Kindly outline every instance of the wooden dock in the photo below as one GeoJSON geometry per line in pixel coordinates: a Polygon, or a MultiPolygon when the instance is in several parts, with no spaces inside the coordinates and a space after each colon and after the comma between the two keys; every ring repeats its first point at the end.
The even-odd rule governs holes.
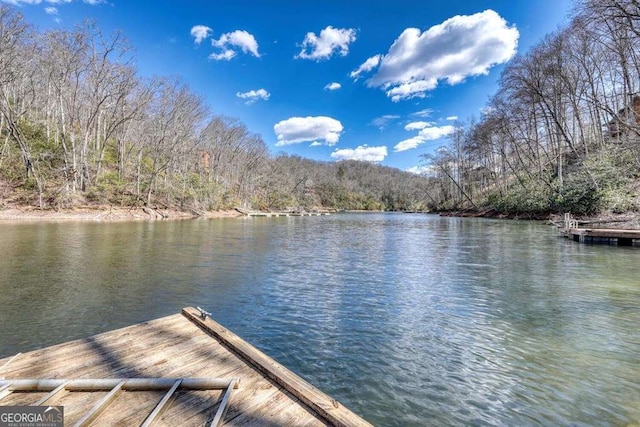
{"type": "Polygon", "coordinates": [[[640,246],[640,230],[636,230],[609,228],[589,228],[581,227],[579,221],[573,218],[570,213],[564,213],[564,220],[562,224],[557,224],[559,231],[563,236],[576,242],[584,243],[603,244],[623,246],[640,246]]]}
{"type": "Polygon", "coordinates": [[[640,230],[633,230],[605,228],[565,228],[560,231],[566,237],[577,242],[584,243],[605,244],[623,246],[640,246],[640,230]]]}
{"type": "Polygon", "coordinates": [[[319,216],[330,215],[330,213],[325,211],[319,212],[297,211],[280,211],[276,212],[272,211],[259,211],[236,207],[235,209],[239,212],[248,217],[290,217],[313,216],[319,216]]]}
{"type": "Polygon", "coordinates": [[[250,212],[245,215],[251,217],[291,217],[312,216],[318,216],[329,215],[329,213],[311,212],[250,212]]]}
{"type": "Polygon", "coordinates": [[[223,425],[232,426],[371,426],[366,421],[292,372],[208,317],[203,318],[199,309],[185,308],[181,313],[74,341],[65,343],[0,360],[0,406],[44,404],[64,407],[64,425],[152,425],[181,426],[223,425]]]}

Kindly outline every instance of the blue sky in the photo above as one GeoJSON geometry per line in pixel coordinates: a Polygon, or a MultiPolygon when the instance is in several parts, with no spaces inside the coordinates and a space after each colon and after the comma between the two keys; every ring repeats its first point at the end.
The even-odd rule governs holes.
{"type": "Polygon", "coordinates": [[[18,8],[28,21],[41,30],[73,26],[87,17],[95,20],[104,33],[121,29],[136,50],[137,65],[141,75],[178,75],[209,104],[212,113],[239,118],[253,132],[261,135],[273,154],[283,152],[325,161],[356,158],[406,170],[420,166],[420,156],[445,143],[455,121],[476,118],[496,89],[501,70],[510,58],[525,51],[564,22],[572,4],[570,0],[260,0],[0,0],[18,8]]]}

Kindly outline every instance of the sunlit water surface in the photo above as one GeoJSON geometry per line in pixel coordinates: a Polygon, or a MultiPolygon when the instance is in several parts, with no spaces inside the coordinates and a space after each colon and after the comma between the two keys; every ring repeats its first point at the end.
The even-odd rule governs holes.
{"type": "Polygon", "coordinates": [[[582,245],[559,238],[552,227],[540,223],[453,218],[413,214],[348,214],[320,217],[239,219],[117,223],[0,224],[0,358],[177,312],[186,305],[209,308],[214,318],[371,422],[379,426],[442,425],[623,425],[640,423],[640,249],[582,245]]]}

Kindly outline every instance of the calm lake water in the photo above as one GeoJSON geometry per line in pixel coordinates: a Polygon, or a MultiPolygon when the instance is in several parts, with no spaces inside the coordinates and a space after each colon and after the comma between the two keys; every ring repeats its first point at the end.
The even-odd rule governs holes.
{"type": "Polygon", "coordinates": [[[184,306],[203,306],[213,313],[214,318],[371,422],[379,426],[440,425],[624,425],[640,423],[640,249],[582,245],[559,238],[552,227],[540,223],[457,218],[412,214],[348,214],[318,217],[236,219],[117,223],[0,224],[0,358],[177,312],[184,306]]]}

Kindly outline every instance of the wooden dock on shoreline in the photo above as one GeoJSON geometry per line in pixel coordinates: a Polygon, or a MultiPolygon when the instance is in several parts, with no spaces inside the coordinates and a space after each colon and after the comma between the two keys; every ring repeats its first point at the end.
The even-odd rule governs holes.
{"type": "Polygon", "coordinates": [[[578,223],[575,219],[571,218],[570,214],[565,214],[563,225],[559,225],[559,231],[563,236],[576,242],[584,243],[601,244],[624,246],[640,246],[640,230],[619,229],[611,228],[588,228],[580,227],[578,223]]]}
{"type": "Polygon", "coordinates": [[[281,211],[277,212],[269,211],[258,211],[242,208],[236,207],[235,209],[239,212],[248,217],[290,217],[313,216],[319,216],[330,215],[330,213],[324,211],[320,212],[304,211],[281,211]]]}
{"type": "Polygon", "coordinates": [[[241,426],[371,426],[366,421],[283,366],[194,308],[185,308],[181,313],[78,340],[65,343],[0,360],[0,406],[31,405],[64,406],[64,425],[145,425],[187,426],[218,425],[241,426]]]}
{"type": "Polygon", "coordinates": [[[567,229],[563,229],[561,232],[565,237],[577,242],[583,243],[604,244],[623,246],[640,246],[640,230],[611,229],[597,228],[571,228],[567,229]]]}

